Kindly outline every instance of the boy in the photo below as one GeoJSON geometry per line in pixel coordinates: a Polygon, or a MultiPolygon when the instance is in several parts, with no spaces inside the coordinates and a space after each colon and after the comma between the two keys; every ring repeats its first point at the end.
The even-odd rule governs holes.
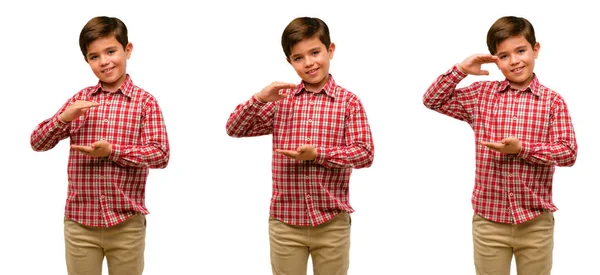
{"type": "Polygon", "coordinates": [[[515,256],[518,274],[551,274],[554,222],[553,212],[558,210],[552,201],[552,178],[556,166],[573,166],[576,160],[577,148],[574,130],[566,103],[559,94],[541,84],[534,72],[534,64],[541,46],[536,40],[533,27],[527,19],[511,16],[499,18],[490,28],[487,37],[487,44],[491,55],[477,54],[467,58],[442,75],[432,84],[424,95],[423,100],[426,107],[441,113],[468,122],[475,132],[476,145],[476,174],[472,202],[474,210],[473,224],[474,260],[477,274],[510,274],[511,256],[515,256]],[[495,63],[507,79],[503,81],[480,81],[463,88],[457,88],[458,83],[468,75],[489,75],[481,66],[486,63],[495,63]]]}
{"type": "Polygon", "coordinates": [[[111,275],[143,274],[146,224],[145,215],[149,213],[145,205],[145,185],[150,168],[165,168],[169,160],[169,146],[165,124],[159,105],[152,95],[133,84],[132,80],[126,72],[126,63],[131,54],[133,46],[128,40],[126,27],[122,21],[113,17],[94,17],[84,26],[80,35],[80,47],[85,60],[99,80],[98,84],[81,90],[65,103],[55,115],[39,124],[31,134],[31,145],[34,151],[45,151],[51,149],[61,140],[69,137],[71,143],[68,166],[68,194],[65,207],[64,230],[65,245],[68,274],[101,275],[104,255],[111,275]]]}
{"type": "Polygon", "coordinates": [[[237,106],[227,121],[227,134],[233,137],[246,137],[272,134],[274,151],[272,159],[273,187],[269,223],[272,274],[285,275],[306,274],[308,256],[312,257],[314,274],[329,275],[346,274],[349,266],[350,231],[350,214],[354,211],[349,202],[348,185],[352,169],[369,167],[373,163],[374,151],[370,128],[364,108],[357,96],[336,84],[329,72],[329,65],[335,51],[335,44],[331,43],[327,25],[318,18],[300,17],[290,22],[283,32],[282,45],[287,62],[291,64],[302,81],[299,85],[287,83],[275,82],[253,95],[251,99],[237,106]]]}

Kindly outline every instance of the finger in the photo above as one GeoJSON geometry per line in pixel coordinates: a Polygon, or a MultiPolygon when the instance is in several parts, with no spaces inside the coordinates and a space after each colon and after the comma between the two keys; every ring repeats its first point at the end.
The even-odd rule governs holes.
{"type": "Polygon", "coordinates": [[[291,158],[293,158],[299,154],[295,151],[287,150],[283,150],[277,149],[276,151],[279,153],[291,158]]]}
{"type": "Polygon", "coordinates": [[[94,150],[91,147],[78,145],[72,145],[71,148],[72,148],[83,153],[90,153],[94,150]]]}
{"type": "Polygon", "coordinates": [[[280,89],[291,89],[296,87],[297,85],[292,83],[280,82],[274,82],[273,84],[273,88],[280,89]]]}
{"type": "Polygon", "coordinates": [[[475,58],[475,60],[479,63],[495,63],[498,59],[498,57],[493,55],[480,55],[475,58]]]}

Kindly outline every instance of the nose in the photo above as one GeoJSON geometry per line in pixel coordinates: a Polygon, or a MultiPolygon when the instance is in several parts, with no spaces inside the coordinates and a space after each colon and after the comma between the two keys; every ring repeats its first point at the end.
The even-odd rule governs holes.
{"type": "Polygon", "coordinates": [[[519,59],[518,56],[514,55],[510,55],[509,59],[510,65],[515,65],[519,63],[519,59]]]}
{"type": "Polygon", "coordinates": [[[100,65],[105,66],[103,65],[107,65],[110,62],[108,57],[104,55],[102,55],[99,57],[100,61],[100,65]]]}
{"type": "Polygon", "coordinates": [[[306,59],[305,57],[305,62],[304,64],[305,68],[309,68],[312,67],[313,63],[314,65],[314,61],[312,57],[307,57],[306,59]]]}

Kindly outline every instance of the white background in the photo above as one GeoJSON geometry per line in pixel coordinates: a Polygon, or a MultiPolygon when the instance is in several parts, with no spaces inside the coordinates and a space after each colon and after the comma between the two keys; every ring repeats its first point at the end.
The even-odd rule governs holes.
{"type": "MultiPolygon", "coordinates": [[[[50,151],[39,153],[30,150],[29,136],[36,125],[53,114],[74,93],[97,82],[78,48],[78,34],[88,19],[98,15],[119,16],[128,27],[134,50],[127,68],[135,83],[157,97],[165,115],[171,146],[171,160],[167,169],[151,171],[147,187],[148,220],[145,274],[270,274],[267,219],[271,192],[270,137],[235,139],[225,135],[225,123],[233,108],[273,81],[300,81],[286,60],[280,45],[281,32],[292,19],[299,16],[321,17],[329,26],[336,51],[330,70],[339,84],[357,94],[363,102],[371,124],[376,151],[373,167],[354,171],[351,182],[351,204],[357,211],[353,216],[350,274],[474,274],[471,233],[471,196],[474,174],[474,144],[472,131],[467,124],[433,112],[422,105],[422,95],[437,76],[473,53],[486,53],[486,34],[490,24],[503,15],[525,16],[533,23],[541,48],[535,71],[543,84],[561,93],[569,106],[578,139],[579,157],[574,167],[556,169],[553,200],[557,203],[553,274],[591,274],[597,271],[599,241],[597,228],[598,202],[598,127],[598,29],[600,22],[591,1],[352,1],[160,1],[39,1],[5,1],[0,4],[0,55],[2,150],[0,181],[1,232],[0,237],[0,274],[66,274],[62,219],[67,188],[68,139],[50,151]]],[[[468,77],[461,85],[480,79],[502,79],[499,69],[490,64],[491,76],[468,77]]]]}

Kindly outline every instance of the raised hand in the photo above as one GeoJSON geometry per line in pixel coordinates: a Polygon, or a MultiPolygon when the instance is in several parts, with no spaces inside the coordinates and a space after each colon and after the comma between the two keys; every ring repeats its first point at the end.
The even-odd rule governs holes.
{"type": "Polygon", "coordinates": [[[308,160],[313,160],[316,158],[317,154],[317,149],[312,145],[303,145],[294,150],[288,150],[276,149],[276,152],[280,153],[292,159],[303,161],[308,160]]]}
{"type": "Polygon", "coordinates": [[[458,69],[464,73],[472,75],[489,75],[489,71],[481,69],[481,65],[489,63],[495,63],[499,60],[497,56],[486,54],[477,54],[470,56],[463,61],[457,65],[458,69]]]}
{"type": "Polygon", "coordinates": [[[291,94],[291,90],[297,86],[296,84],[280,82],[274,82],[264,88],[258,93],[253,96],[258,100],[262,102],[268,102],[277,101],[283,99],[287,97],[291,94]]]}
{"type": "Polygon", "coordinates": [[[503,139],[500,143],[487,142],[483,141],[482,140],[481,144],[492,150],[502,153],[507,154],[516,154],[520,153],[521,149],[522,148],[521,143],[517,138],[513,137],[503,139]]]}
{"type": "Polygon", "coordinates": [[[112,148],[111,144],[104,140],[100,140],[95,142],[90,145],[92,146],[75,145],[71,145],[71,149],[72,148],[80,152],[89,156],[96,157],[104,157],[108,156],[111,152],[112,148]]]}
{"type": "Polygon", "coordinates": [[[77,100],[68,106],[65,111],[60,114],[58,119],[64,122],[68,122],[72,121],[76,119],[85,113],[91,108],[96,107],[100,105],[99,103],[81,100],[77,100]]]}

